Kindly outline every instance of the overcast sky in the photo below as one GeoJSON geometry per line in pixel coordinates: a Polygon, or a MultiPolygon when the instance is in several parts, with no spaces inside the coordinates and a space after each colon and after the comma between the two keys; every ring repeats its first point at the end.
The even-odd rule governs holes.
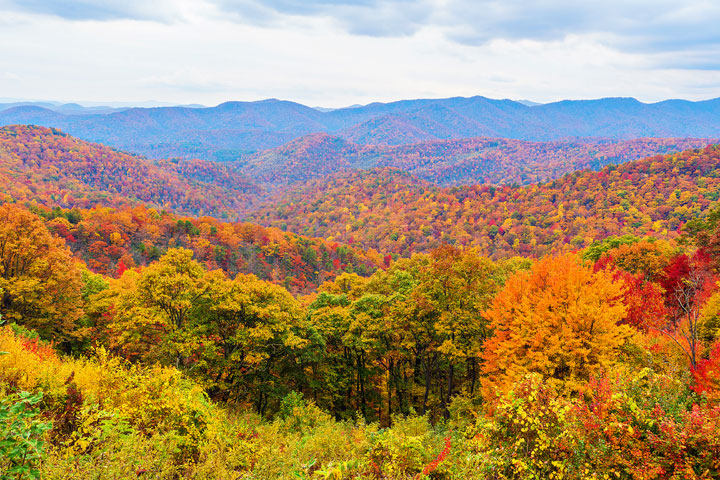
{"type": "Polygon", "coordinates": [[[720,0],[525,0],[79,0],[0,0],[0,97],[7,98],[91,102],[134,102],[148,100],[212,105],[228,100],[288,99],[313,106],[341,106],[399,99],[481,95],[493,98],[529,99],[542,102],[566,99],[632,96],[647,102],[673,98],[697,100],[720,97],[720,0]]]}

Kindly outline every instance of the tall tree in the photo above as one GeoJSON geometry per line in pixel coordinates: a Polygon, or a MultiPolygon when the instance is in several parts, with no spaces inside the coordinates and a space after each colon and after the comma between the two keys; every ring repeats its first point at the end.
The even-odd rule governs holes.
{"type": "Polygon", "coordinates": [[[697,367],[702,348],[701,315],[702,306],[716,288],[716,280],[709,267],[709,260],[704,253],[700,251],[691,256],[685,255],[678,255],[667,265],[662,283],[666,291],[666,302],[669,313],[669,319],[658,329],[664,334],[671,339],[683,352],[687,356],[690,367],[693,371],[697,367]]]}
{"type": "Polygon", "coordinates": [[[226,400],[251,401],[259,412],[263,413],[270,402],[276,401],[293,388],[300,388],[298,377],[300,368],[295,360],[308,342],[304,337],[303,327],[300,323],[303,311],[299,302],[284,288],[258,279],[253,275],[239,275],[232,280],[219,276],[207,280],[207,289],[202,295],[199,333],[203,339],[202,352],[200,368],[204,382],[213,396],[226,400]]]}
{"type": "Polygon", "coordinates": [[[487,377],[483,379],[484,394],[492,396],[498,391],[505,391],[516,381],[529,372],[539,372],[549,383],[568,391],[579,389],[581,384],[600,369],[612,365],[617,355],[617,351],[630,333],[630,327],[618,324],[625,318],[627,308],[621,300],[625,287],[621,284],[613,282],[612,273],[604,271],[593,272],[590,266],[583,265],[575,255],[566,255],[559,257],[546,257],[535,264],[530,272],[521,272],[510,278],[494,300],[492,306],[486,313],[494,333],[485,345],[483,370],[487,377]]]}
{"type": "Polygon", "coordinates": [[[495,267],[492,261],[479,255],[475,250],[461,250],[448,244],[430,252],[430,261],[423,273],[423,277],[418,292],[424,303],[435,311],[437,315],[435,330],[441,342],[437,349],[446,359],[447,365],[445,397],[441,399],[444,406],[448,405],[456,389],[456,366],[463,361],[469,380],[469,392],[473,393],[478,373],[477,358],[486,339],[489,335],[488,323],[481,313],[487,308],[497,289],[497,284],[494,277],[495,267]]]}
{"type": "Polygon", "coordinates": [[[69,348],[72,341],[76,336],[74,332],[76,322],[82,314],[81,290],[82,286],[80,270],[63,241],[51,235],[40,218],[21,207],[6,204],[0,207],[0,313],[5,319],[25,325],[38,331],[44,338],[53,340],[69,348]]]}

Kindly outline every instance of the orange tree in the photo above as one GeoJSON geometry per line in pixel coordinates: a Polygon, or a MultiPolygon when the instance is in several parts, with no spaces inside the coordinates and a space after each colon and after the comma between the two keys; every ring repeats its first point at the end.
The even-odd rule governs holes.
{"type": "Polygon", "coordinates": [[[81,292],[82,284],[80,270],[62,240],[51,235],[40,218],[20,207],[8,204],[0,206],[0,313],[5,319],[19,323],[36,330],[46,339],[52,339],[66,347],[70,346],[76,321],[81,316],[81,292]]]}
{"type": "Polygon", "coordinates": [[[627,307],[620,302],[625,289],[623,284],[614,283],[612,273],[604,271],[594,272],[590,266],[583,265],[577,256],[568,254],[560,257],[546,257],[535,264],[529,272],[520,272],[510,278],[494,300],[490,309],[485,312],[494,334],[485,344],[483,371],[487,376],[483,381],[484,395],[490,396],[507,390],[527,373],[539,373],[550,384],[568,391],[578,390],[583,382],[600,369],[612,365],[619,349],[630,333],[630,327],[617,324],[626,316],[627,307]]]}

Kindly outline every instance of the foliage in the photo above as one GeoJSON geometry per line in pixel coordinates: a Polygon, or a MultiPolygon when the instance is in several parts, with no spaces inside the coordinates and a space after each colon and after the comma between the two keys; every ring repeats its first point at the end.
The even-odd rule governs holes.
{"type": "Polygon", "coordinates": [[[254,213],[248,218],[262,224],[285,228],[295,233],[326,237],[342,242],[406,256],[418,251],[429,251],[445,243],[476,247],[492,258],[508,257],[513,255],[538,256],[561,252],[566,247],[582,249],[605,237],[631,235],[638,237],[677,238],[685,223],[708,211],[718,198],[720,146],[710,146],[703,149],[647,158],[617,166],[607,166],[597,172],[577,171],[552,181],[523,187],[483,185],[447,188],[435,187],[396,170],[386,169],[341,174],[310,182],[254,213]]]}
{"type": "Polygon", "coordinates": [[[528,184],[557,178],[568,172],[586,169],[597,170],[609,164],[619,164],[650,156],[701,147],[712,142],[692,139],[637,139],[616,141],[607,139],[578,139],[550,142],[535,142],[503,138],[471,138],[423,141],[406,145],[378,145],[366,140],[358,144],[324,133],[316,133],[301,137],[281,146],[249,156],[241,170],[252,178],[272,187],[301,183],[348,170],[391,167],[410,174],[436,185],[507,184],[528,184]]]}
{"type": "Polygon", "coordinates": [[[38,331],[44,338],[67,344],[76,336],[75,325],[81,314],[81,279],[80,270],[62,240],[50,234],[40,219],[23,209],[12,205],[0,205],[0,312],[5,320],[22,324],[38,331]]]}
{"type": "Polygon", "coordinates": [[[39,419],[39,410],[32,408],[42,400],[42,392],[34,395],[27,392],[6,396],[0,400],[0,479],[6,480],[26,478],[40,478],[39,465],[44,456],[43,434],[53,426],[39,419]]]}
{"type": "MultiPolygon", "coordinates": [[[[252,225],[186,217],[145,207],[66,209],[8,203],[0,206],[0,314],[8,324],[0,328],[0,437],[2,467],[21,469],[11,475],[41,478],[339,479],[564,478],[710,479],[720,470],[719,317],[718,268],[712,243],[720,216],[715,210],[689,226],[689,237],[675,245],[679,223],[706,210],[717,186],[717,147],[577,175],[522,189],[481,187],[437,190],[390,171],[386,177],[361,176],[394,193],[370,192],[379,203],[364,202],[370,182],[353,192],[355,207],[310,219],[325,228],[349,216],[382,213],[390,222],[417,199],[432,199],[432,209],[412,211],[412,221],[389,232],[389,239],[406,247],[386,255],[252,225]],[[530,258],[529,254],[564,249],[568,244],[585,252],[530,258]],[[422,243],[413,238],[417,213],[422,213],[422,243]],[[500,248],[491,260],[488,240],[500,248]]],[[[176,163],[185,175],[223,184],[233,180],[215,171],[176,163]]],[[[373,234],[359,216],[343,226],[345,234],[373,234]]],[[[351,195],[311,207],[321,210],[351,195]]]]}
{"type": "Polygon", "coordinates": [[[115,473],[154,464],[163,467],[162,479],[167,472],[192,471],[194,461],[200,458],[215,459],[215,449],[223,449],[229,469],[245,465],[248,461],[248,434],[242,425],[230,424],[229,415],[210,402],[200,386],[191,382],[172,367],[129,365],[99,348],[94,358],[70,359],[59,357],[51,349],[35,348],[32,342],[17,336],[6,326],[0,331],[0,349],[9,353],[0,357],[0,383],[28,391],[45,391],[42,409],[56,420],[51,458],[55,463],[48,468],[61,472],[92,469],[92,465],[107,451],[127,455],[133,451],[133,441],[138,441],[138,447],[146,452],[147,458],[139,457],[128,463],[128,459],[113,462],[108,468],[118,468],[115,473]]]}
{"type": "Polygon", "coordinates": [[[600,240],[595,241],[582,251],[582,259],[596,262],[605,254],[610,250],[615,249],[623,245],[631,245],[641,240],[641,239],[631,235],[624,235],[620,237],[612,235],[600,240]]]}
{"type": "Polygon", "coordinates": [[[467,433],[481,469],[488,478],[617,478],[650,479],[683,478],[712,478],[718,467],[716,454],[718,447],[718,409],[692,403],[692,398],[675,380],[646,370],[596,377],[590,380],[586,393],[579,397],[562,397],[546,386],[538,374],[529,375],[499,400],[491,415],[478,418],[476,426],[467,433]]]}
{"type": "Polygon", "coordinates": [[[488,459],[485,463],[483,473],[489,477],[493,475],[498,478],[558,479],[572,477],[568,467],[573,464],[573,457],[577,447],[570,431],[570,417],[571,403],[562,397],[558,397],[553,389],[547,386],[540,375],[535,374],[517,383],[511,391],[496,403],[492,418],[479,418],[474,439],[478,450],[486,453],[488,459]]]}
{"type": "Polygon", "coordinates": [[[489,320],[494,336],[485,344],[483,370],[488,376],[482,380],[486,396],[492,396],[495,391],[504,392],[529,372],[539,373],[550,386],[570,390],[582,389],[584,383],[601,368],[607,368],[615,362],[619,347],[623,345],[630,332],[627,326],[618,325],[627,313],[627,307],[618,300],[626,288],[614,282],[612,276],[605,271],[593,272],[592,268],[581,264],[575,255],[567,255],[560,257],[546,257],[535,264],[530,272],[518,274],[510,278],[495,298],[491,307],[485,314],[489,320]]]}
{"type": "Polygon", "coordinates": [[[171,249],[156,262],[139,271],[128,270],[119,279],[111,280],[109,288],[98,293],[92,299],[95,322],[94,339],[107,342],[113,351],[127,358],[148,363],[156,362],[182,369],[204,385],[213,398],[237,402],[252,402],[261,414],[270,404],[274,408],[290,386],[279,380],[292,371],[295,353],[301,351],[307,345],[300,321],[301,313],[300,304],[283,288],[260,280],[253,275],[239,275],[231,281],[220,271],[208,271],[193,258],[193,252],[186,249],[171,249]]]}
{"type": "Polygon", "coordinates": [[[699,361],[697,367],[692,371],[695,382],[693,389],[696,393],[704,394],[708,399],[717,404],[720,403],[720,342],[716,342],[711,348],[708,357],[699,361]]]}
{"type": "Polygon", "coordinates": [[[191,249],[197,258],[209,269],[221,269],[230,275],[241,273],[252,273],[262,279],[278,283],[293,292],[306,292],[344,272],[355,272],[367,276],[384,263],[378,252],[361,250],[321,239],[298,236],[275,229],[244,223],[226,223],[210,217],[189,218],[145,207],[115,209],[99,208],[78,211],[74,224],[63,217],[73,210],[51,210],[36,208],[37,213],[46,218],[48,229],[64,239],[75,255],[84,260],[93,272],[114,276],[129,268],[146,265],[158,259],[170,248],[180,247],[191,249]]]}
{"type": "Polygon", "coordinates": [[[20,202],[33,201],[50,207],[87,208],[99,204],[104,206],[137,205],[141,202],[155,206],[175,209],[181,212],[205,215],[227,216],[235,218],[261,190],[241,175],[220,164],[201,160],[183,161],[151,161],[142,157],[119,152],[108,147],[79,140],[54,129],[32,126],[16,126],[0,127],[0,181],[4,186],[0,199],[0,204],[12,200],[20,202]]]}
{"type": "Polygon", "coordinates": [[[477,252],[446,246],[427,255],[421,254],[396,262],[387,271],[379,271],[367,281],[347,276],[338,277],[334,282],[321,286],[321,292],[309,306],[309,320],[320,337],[319,342],[324,348],[312,365],[314,375],[310,386],[320,405],[347,416],[359,410],[364,416],[390,424],[393,413],[430,412],[433,418],[446,415],[453,396],[465,392],[473,394],[478,383],[479,371],[477,356],[488,334],[487,323],[480,314],[489,303],[503,275],[489,259],[478,256],[477,252]]]}

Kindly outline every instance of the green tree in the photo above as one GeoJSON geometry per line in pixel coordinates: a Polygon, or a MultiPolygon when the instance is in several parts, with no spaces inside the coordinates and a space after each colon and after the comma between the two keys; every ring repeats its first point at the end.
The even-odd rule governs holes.
{"type": "Polygon", "coordinates": [[[107,325],[110,347],[127,357],[174,364],[177,368],[187,368],[194,360],[190,359],[200,347],[200,340],[196,332],[202,313],[200,309],[201,300],[208,290],[208,283],[214,279],[225,277],[221,271],[208,272],[200,263],[192,259],[193,254],[191,250],[179,248],[170,250],[156,262],[139,271],[127,270],[118,280],[111,280],[110,288],[100,293],[94,298],[95,310],[101,317],[108,313],[112,316],[107,325]]]}
{"type": "Polygon", "coordinates": [[[255,276],[239,274],[233,281],[218,275],[207,280],[204,293],[199,301],[200,309],[197,333],[202,337],[201,360],[197,367],[212,395],[225,400],[242,401],[251,400],[258,412],[264,413],[271,402],[278,403],[292,388],[300,386],[299,369],[295,360],[309,343],[304,337],[303,310],[299,302],[284,288],[259,279],[255,276]]]}

